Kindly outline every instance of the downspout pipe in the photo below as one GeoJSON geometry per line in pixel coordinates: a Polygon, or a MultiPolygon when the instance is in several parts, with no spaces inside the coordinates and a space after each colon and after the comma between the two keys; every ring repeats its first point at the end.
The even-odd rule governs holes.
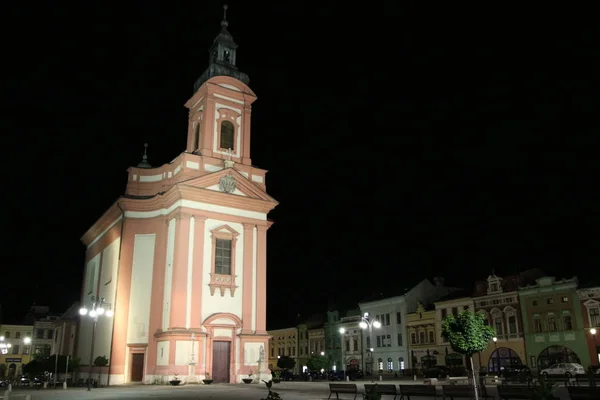
{"type": "Polygon", "coordinates": [[[108,370],[107,382],[107,386],[110,386],[110,376],[112,360],[114,337],[114,330],[115,328],[114,315],[116,315],[116,307],[118,292],[118,288],[120,268],[121,257],[122,251],[123,235],[125,222],[125,211],[120,205],[117,200],[117,206],[121,211],[121,224],[119,242],[119,248],[117,266],[116,280],[115,285],[115,295],[113,305],[113,325],[111,330],[110,347],[110,356],[108,370]]]}

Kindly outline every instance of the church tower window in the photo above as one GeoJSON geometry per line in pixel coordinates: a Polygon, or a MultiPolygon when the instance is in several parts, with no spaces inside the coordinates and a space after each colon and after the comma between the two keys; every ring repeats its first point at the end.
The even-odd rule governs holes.
{"type": "Polygon", "coordinates": [[[216,239],[215,270],[215,274],[226,275],[231,275],[231,259],[232,241],[225,239],[216,239]]]}
{"type": "Polygon", "coordinates": [[[234,125],[229,121],[223,121],[221,124],[220,147],[222,149],[230,150],[234,151],[234,125]]]}
{"type": "Polygon", "coordinates": [[[199,150],[200,146],[200,123],[197,123],[196,127],[195,125],[194,138],[194,145],[193,147],[195,152],[197,152],[199,150]]]}

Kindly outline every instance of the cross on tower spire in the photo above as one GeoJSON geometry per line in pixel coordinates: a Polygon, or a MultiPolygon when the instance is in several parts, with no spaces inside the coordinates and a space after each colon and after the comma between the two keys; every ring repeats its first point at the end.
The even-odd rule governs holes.
{"type": "Polygon", "coordinates": [[[148,158],[147,153],[148,143],[144,143],[144,153],[142,157],[142,161],[136,166],[139,168],[151,168],[151,166],[147,160],[148,158]]]}

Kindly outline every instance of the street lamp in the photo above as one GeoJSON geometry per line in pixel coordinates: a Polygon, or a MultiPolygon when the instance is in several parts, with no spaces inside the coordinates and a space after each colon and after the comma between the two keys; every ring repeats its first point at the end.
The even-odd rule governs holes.
{"type": "Polygon", "coordinates": [[[91,345],[90,354],[90,367],[87,385],[87,390],[90,391],[91,389],[91,376],[94,362],[93,358],[95,335],[96,326],[98,321],[98,317],[103,315],[110,318],[113,314],[110,303],[106,303],[105,298],[98,298],[93,296],[91,297],[92,303],[89,311],[85,306],[80,308],[79,312],[81,316],[87,316],[91,317],[93,322],[92,329],[91,345]]]}
{"type": "MultiPolygon", "coordinates": [[[[365,312],[363,316],[361,317],[361,321],[359,324],[360,328],[364,330],[364,329],[368,329],[369,333],[369,341],[372,342],[372,334],[373,328],[379,329],[381,327],[381,323],[377,320],[371,320],[369,317],[369,313],[365,312]]],[[[374,360],[373,353],[373,348],[371,348],[371,356],[374,360]]],[[[373,383],[373,373],[372,368],[371,366],[371,371],[372,381],[373,383]]]]}
{"type": "Polygon", "coordinates": [[[497,347],[497,342],[498,338],[497,337],[493,337],[492,339],[494,343],[495,347],[496,349],[497,347]]]}
{"type": "Polygon", "coordinates": [[[338,330],[342,337],[341,340],[341,362],[343,377],[344,380],[346,380],[346,365],[344,355],[344,347],[345,343],[344,336],[346,331],[344,327],[342,327],[338,330]]]}
{"type": "Polygon", "coordinates": [[[0,353],[4,355],[7,354],[12,345],[11,343],[5,343],[5,338],[4,336],[0,336],[0,353]]]}

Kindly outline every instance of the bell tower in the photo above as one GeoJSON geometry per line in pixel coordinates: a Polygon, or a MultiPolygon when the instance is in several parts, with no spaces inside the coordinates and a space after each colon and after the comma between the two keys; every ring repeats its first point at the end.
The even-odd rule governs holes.
{"type": "Polygon", "coordinates": [[[186,151],[195,154],[205,157],[211,157],[244,164],[251,165],[250,152],[250,127],[251,105],[257,98],[248,86],[249,80],[248,75],[238,70],[236,65],[238,46],[227,29],[229,25],[226,16],[228,6],[224,5],[224,13],[220,31],[214,40],[209,50],[209,65],[194,85],[194,93],[191,99],[186,103],[189,113],[188,137],[186,151]]]}

